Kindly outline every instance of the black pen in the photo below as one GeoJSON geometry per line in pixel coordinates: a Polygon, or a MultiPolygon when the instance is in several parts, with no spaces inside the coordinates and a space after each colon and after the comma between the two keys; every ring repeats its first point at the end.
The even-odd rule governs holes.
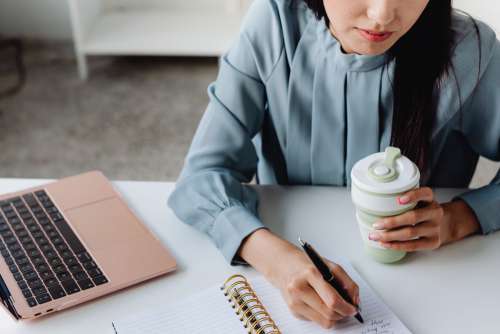
{"type": "MultiPolygon", "coordinates": [[[[299,236],[298,240],[300,244],[310,259],[322,275],[322,276],[342,297],[346,301],[351,304],[353,303],[348,293],[334,277],[328,266],[325,264],[319,255],[313,248],[311,245],[306,242],[303,242],[299,236]]],[[[358,313],[354,316],[360,323],[364,323],[364,321],[360,314],[358,308],[358,313]]]]}

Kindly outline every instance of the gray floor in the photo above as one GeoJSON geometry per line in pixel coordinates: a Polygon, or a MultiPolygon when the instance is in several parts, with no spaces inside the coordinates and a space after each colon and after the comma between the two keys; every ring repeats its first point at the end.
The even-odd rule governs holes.
{"type": "Polygon", "coordinates": [[[0,167],[0,177],[44,177],[55,178],[98,168],[112,179],[157,180],[176,180],[192,137],[208,101],[206,90],[209,83],[215,79],[217,72],[217,59],[183,59],[139,57],[96,57],[90,59],[90,79],[86,82],[80,81],[77,76],[71,45],[67,43],[30,43],[25,56],[28,69],[28,80],[22,92],[16,96],[0,102],[0,138],[2,157],[0,167]]]}
{"type": "MultiPolygon", "coordinates": [[[[0,101],[0,139],[1,151],[0,177],[16,177],[57,178],[99,168],[112,179],[151,180],[176,180],[193,134],[208,101],[206,90],[208,84],[215,79],[217,72],[217,60],[200,58],[98,57],[90,59],[90,78],[86,83],[78,80],[71,44],[59,42],[39,42],[29,41],[25,57],[28,68],[28,80],[23,90],[16,96],[0,101]]],[[[489,182],[498,169],[498,164],[482,161],[471,186],[476,187],[489,182]]]]}

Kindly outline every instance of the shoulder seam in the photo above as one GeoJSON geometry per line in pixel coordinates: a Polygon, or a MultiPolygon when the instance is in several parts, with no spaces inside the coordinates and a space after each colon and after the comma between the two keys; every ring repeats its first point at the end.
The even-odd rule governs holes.
{"type": "MultiPolygon", "coordinates": [[[[266,76],[260,78],[260,79],[265,85],[270,78],[274,72],[277,67],[278,64],[283,55],[284,51],[284,44],[282,40],[281,42],[281,46],[280,50],[279,55],[276,60],[271,67],[270,73],[266,75],[265,73],[260,74],[260,75],[264,75],[266,76]]],[[[250,47],[252,54],[252,58],[253,58],[256,65],[257,65],[254,47],[249,37],[246,32],[243,32],[242,34],[246,40],[250,47]]]]}

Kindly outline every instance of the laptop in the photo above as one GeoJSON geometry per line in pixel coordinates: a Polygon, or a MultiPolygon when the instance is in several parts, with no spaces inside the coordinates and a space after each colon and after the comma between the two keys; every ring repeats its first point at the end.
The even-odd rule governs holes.
{"type": "Polygon", "coordinates": [[[0,292],[3,305],[15,319],[32,319],[82,303],[132,285],[172,271],[176,268],[175,259],[130,209],[120,195],[101,172],[93,171],[29,189],[0,196],[0,292]]]}

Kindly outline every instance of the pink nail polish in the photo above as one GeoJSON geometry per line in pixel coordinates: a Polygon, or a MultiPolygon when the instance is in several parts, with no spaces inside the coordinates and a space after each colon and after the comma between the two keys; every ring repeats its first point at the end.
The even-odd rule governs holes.
{"type": "Polygon", "coordinates": [[[375,241],[379,240],[379,236],[378,235],[374,233],[370,233],[369,235],[369,239],[373,241],[375,241]]]}
{"type": "Polygon", "coordinates": [[[409,200],[409,197],[407,196],[401,196],[403,197],[399,197],[398,200],[399,204],[407,204],[409,200]]]}

